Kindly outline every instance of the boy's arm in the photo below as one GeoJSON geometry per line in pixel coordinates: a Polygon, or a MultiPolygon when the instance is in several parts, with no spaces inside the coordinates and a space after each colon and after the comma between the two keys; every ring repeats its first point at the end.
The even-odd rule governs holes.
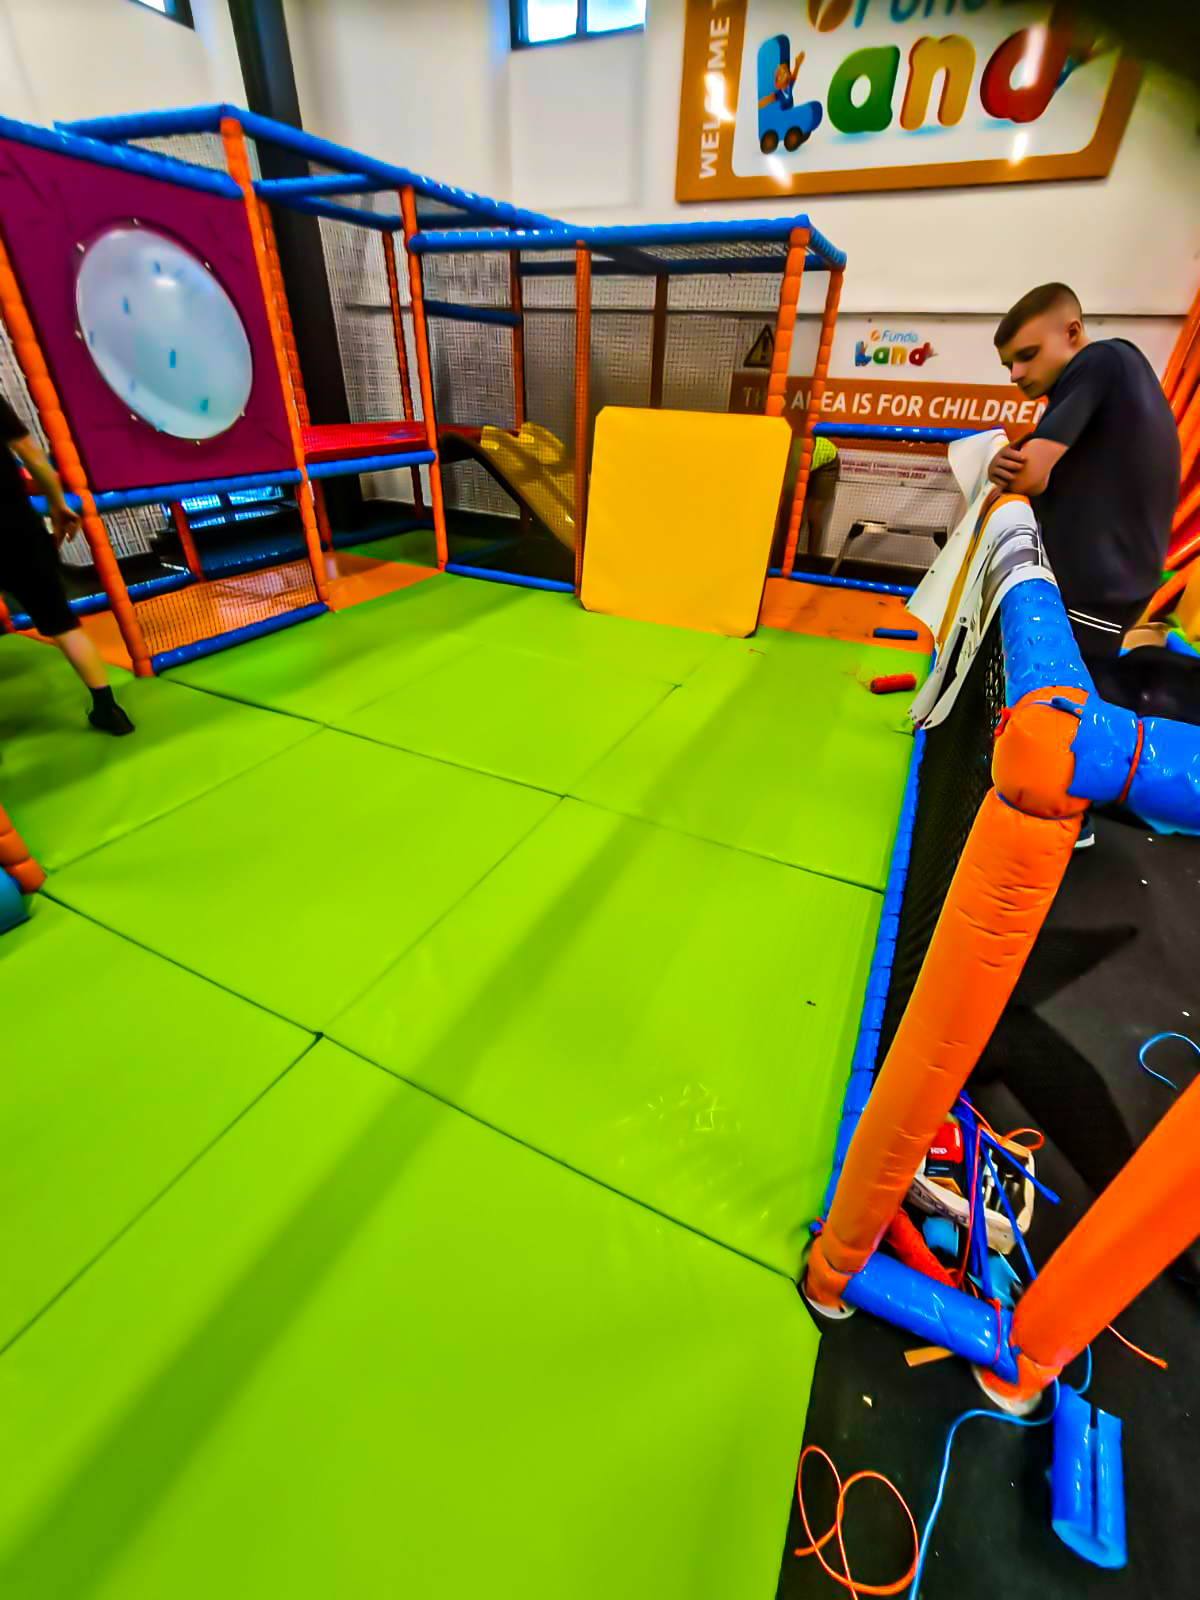
{"type": "Polygon", "coordinates": [[[989,478],[1004,491],[1035,498],[1045,491],[1052,469],[1066,452],[1068,446],[1052,440],[1031,437],[1019,445],[1009,445],[994,458],[989,468],[989,478]]]}
{"type": "Polygon", "coordinates": [[[1032,434],[1018,446],[1008,446],[995,457],[988,471],[991,481],[1007,491],[1034,497],[1044,492],[1053,469],[1069,448],[1076,444],[1099,408],[1117,375],[1111,354],[1102,343],[1081,352],[1068,367],[1056,386],[1053,400],[1032,434]]]}
{"type": "Polygon", "coordinates": [[[27,433],[20,438],[9,441],[9,447],[26,468],[46,498],[56,544],[60,546],[65,539],[77,532],[80,526],[80,518],[66,504],[60,479],[36,439],[27,433]]]}

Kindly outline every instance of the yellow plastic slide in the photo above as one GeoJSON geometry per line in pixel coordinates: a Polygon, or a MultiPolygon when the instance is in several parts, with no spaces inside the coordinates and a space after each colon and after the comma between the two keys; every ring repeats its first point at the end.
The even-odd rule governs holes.
{"type": "Polygon", "coordinates": [[[574,501],[574,473],[561,440],[549,430],[526,422],[516,434],[485,425],[481,432],[480,448],[487,456],[494,472],[566,548],[574,550],[575,534],[574,501]]]}

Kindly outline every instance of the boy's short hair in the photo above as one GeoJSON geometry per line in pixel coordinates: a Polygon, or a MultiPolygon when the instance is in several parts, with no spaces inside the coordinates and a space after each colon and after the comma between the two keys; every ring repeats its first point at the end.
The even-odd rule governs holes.
{"type": "Polygon", "coordinates": [[[1024,323],[1061,305],[1070,309],[1073,314],[1082,318],[1082,309],[1078,298],[1070,286],[1056,282],[1042,285],[1030,290],[1017,301],[999,322],[994,335],[994,344],[999,347],[1009,342],[1017,334],[1024,323]]]}

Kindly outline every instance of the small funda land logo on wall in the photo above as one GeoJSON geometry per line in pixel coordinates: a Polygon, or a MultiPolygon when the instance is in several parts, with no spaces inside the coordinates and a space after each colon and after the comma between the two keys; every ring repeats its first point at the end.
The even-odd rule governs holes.
{"type": "Polygon", "coordinates": [[[921,343],[918,333],[900,332],[884,328],[872,330],[868,340],[856,341],[854,361],[855,367],[909,364],[920,367],[937,355],[928,339],[921,343]]]}

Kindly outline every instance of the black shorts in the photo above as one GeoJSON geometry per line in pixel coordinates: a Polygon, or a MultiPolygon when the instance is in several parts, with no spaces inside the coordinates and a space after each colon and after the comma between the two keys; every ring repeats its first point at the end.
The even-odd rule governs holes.
{"type": "Polygon", "coordinates": [[[29,515],[9,516],[0,527],[0,589],[11,595],[29,615],[36,629],[45,636],[52,637],[74,630],[81,625],[71,610],[53,539],[32,509],[29,515]]]}

